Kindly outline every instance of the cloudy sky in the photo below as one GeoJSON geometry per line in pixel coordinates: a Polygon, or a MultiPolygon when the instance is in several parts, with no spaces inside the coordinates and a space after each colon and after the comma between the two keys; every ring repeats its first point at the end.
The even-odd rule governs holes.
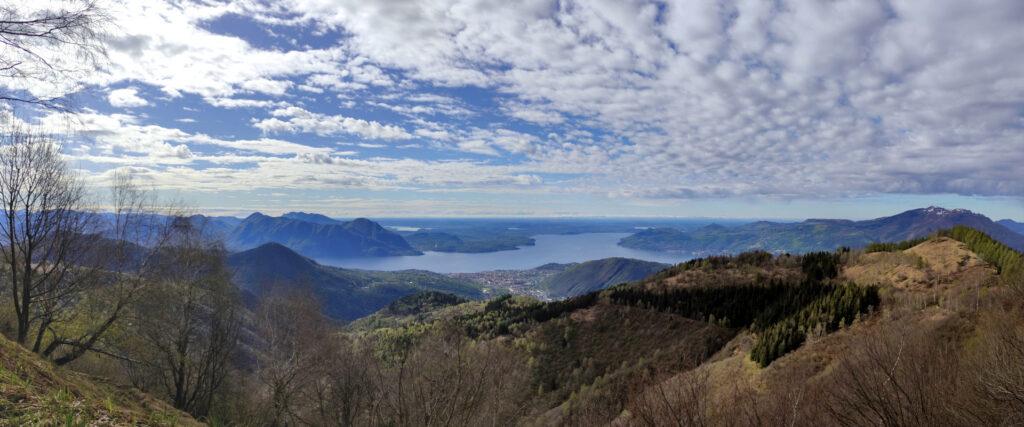
{"type": "Polygon", "coordinates": [[[99,186],[117,169],[128,170],[144,183],[209,212],[237,213],[312,210],[340,216],[523,215],[777,217],[872,217],[929,205],[970,208],[995,217],[1024,218],[1024,2],[1018,0],[744,0],[740,1],[550,0],[363,0],[187,1],[133,0],[108,4],[112,18],[108,62],[79,95],[78,136],[67,146],[71,161],[99,186]]]}

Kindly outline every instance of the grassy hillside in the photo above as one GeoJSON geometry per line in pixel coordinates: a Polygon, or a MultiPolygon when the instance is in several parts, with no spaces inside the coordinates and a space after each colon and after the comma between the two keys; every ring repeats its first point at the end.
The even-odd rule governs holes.
{"type": "Polygon", "coordinates": [[[146,425],[177,426],[202,425],[190,417],[162,402],[135,390],[114,386],[72,371],[54,367],[51,363],[44,361],[5,338],[0,337],[0,425],[18,426],[27,425],[146,425]]]}
{"type": "Polygon", "coordinates": [[[541,283],[541,287],[545,289],[552,298],[563,298],[576,296],[604,289],[614,285],[643,279],[669,266],[659,263],[623,258],[608,258],[578,264],[548,278],[541,283]]]}

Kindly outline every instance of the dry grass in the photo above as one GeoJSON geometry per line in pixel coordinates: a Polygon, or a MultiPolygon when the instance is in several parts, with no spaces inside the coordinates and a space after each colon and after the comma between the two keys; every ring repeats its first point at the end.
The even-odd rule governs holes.
{"type": "Polygon", "coordinates": [[[201,425],[189,416],[174,409],[168,405],[132,389],[110,385],[78,373],[57,368],[4,338],[0,337],[0,425],[21,426],[25,425],[36,426],[62,425],[73,426],[171,425],[201,425]]]}
{"type": "Polygon", "coordinates": [[[862,285],[878,285],[909,290],[925,290],[938,285],[970,282],[972,285],[988,283],[996,274],[995,269],[983,261],[962,243],[952,239],[942,237],[926,241],[912,248],[899,252],[880,252],[858,255],[852,258],[850,263],[843,271],[843,277],[862,285]]]}

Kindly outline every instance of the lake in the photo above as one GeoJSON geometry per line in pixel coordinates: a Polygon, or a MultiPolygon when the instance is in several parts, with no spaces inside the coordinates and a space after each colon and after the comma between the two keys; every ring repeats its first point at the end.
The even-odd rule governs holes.
{"type": "Polygon", "coordinates": [[[524,246],[517,250],[482,253],[460,253],[428,252],[420,256],[404,256],[336,259],[317,259],[321,264],[347,268],[386,271],[413,269],[427,270],[442,273],[468,273],[495,270],[515,270],[530,269],[549,263],[565,263],[580,262],[612,257],[625,257],[672,264],[691,259],[688,254],[639,250],[622,247],[617,244],[620,239],[629,235],[628,233],[586,233],[571,235],[534,235],[535,246],[524,246]]]}

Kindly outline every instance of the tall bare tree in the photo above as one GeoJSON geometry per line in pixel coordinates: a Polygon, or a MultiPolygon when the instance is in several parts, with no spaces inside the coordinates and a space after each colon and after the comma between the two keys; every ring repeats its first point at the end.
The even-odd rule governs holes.
{"type": "Polygon", "coordinates": [[[134,306],[133,326],[137,332],[136,341],[128,344],[129,357],[124,358],[133,382],[141,389],[163,395],[176,407],[200,417],[208,415],[213,408],[218,392],[225,383],[231,368],[230,362],[236,351],[241,331],[242,312],[237,290],[231,282],[225,259],[225,252],[219,242],[209,240],[184,217],[174,222],[173,238],[163,253],[163,262],[169,267],[162,270],[159,282],[145,288],[144,296],[134,306]]]}
{"type": "Polygon", "coordinates": [[[308,423],[314,413],[316,386],[319,381],[326,376],[337,348],[330,343],[334,338],[334,333],[329,322],[321,313],[320,305],[310,292],[299,290],[279,290],[263,300],[255,314],[255,330],[262,342],[259,347],[255,372],[257,381],[263,385],[264,397],[260,417],[264,425],[291,425],[308,423]]]}
{"type": "Polygon", "coordinates": [[[75,302],[75,296],[94,276],[90,270],[82,267],[87,256],[88,236],[94,229],[94,217],[87,211],[82,183],[61,158],[59,146],[44,135],[18,126],[10,126],[0,137],[0,204],[3,262],[9,278],[8,286],[16,317],[16,341],[23,345],[30,345],[33,351],[39,352],[45,335],[59,314],[75,302]]]}
{"type": "Polygon", "coordinates": [[[171,219],[182,217],[182,211],[173,206],[161,206],[150,192],[140,189],[127,174],[118,173],[114,175],[111,195],[111,211],[99,216],[96,221],[103,236],[93,236],[84,258],[77,268],[96,272],[89,286],[76,296],[76,303],[73,309],[64,312],[62,317],[77,326],[71,334],[53,327],[49,329],[48,343],[41,353],[58,364],[68,363],[90,351],[115,356],[102,341],[108,333],[124,316],[130,305],[141,295],[144,288],[157,282],[170,266],[165,263],[167,247],[173,243],[175,225],[171,219]]]}
{"type": "Polygon", "coordinates": [[[64,0],[55,2],[4,2],[0,7],[0,101],[16,104],[28,104],[65,111],[70,109],[66,95],[78,90],[84,77],[95,70],[106,56],[104,45],[104,32],[110,21],[105,11],[92,0],[64,0]]]}

